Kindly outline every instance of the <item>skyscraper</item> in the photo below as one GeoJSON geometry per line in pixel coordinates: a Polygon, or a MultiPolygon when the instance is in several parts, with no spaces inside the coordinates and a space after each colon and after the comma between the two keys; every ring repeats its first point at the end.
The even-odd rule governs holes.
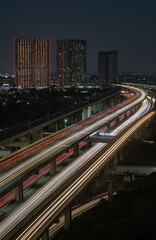
{"type": "Polygon", "coordinates": [[[33,67],[32,60],[33,56],[32,52],[33,44],[33,39],[25,38],[15,38],[14,41],[15,47],[14,52],[15,50],[15,74],[16,84],[21,87],[24,88],[28,88],[33,86],[33,73],[32,69],[33,67]]]}
{"type": "Polygon", "coordinates": [[[50,85],[51,75],[51,42],[49,38],[36,38],[38,39],[31,38],[33,39],[25,38],[16,38],[14,39],[15,49],[15,77],[17,86],[24,88],[36,87],[37,88],[43,87],[47,87],[50,85]]]}
{"type": "Polygon", "coordinates": [[[57,40],[57,80],[60,86],[65,86],[70,84],[70,44],[69,40],[57,40]]]}
{"type": "Polygon", "coordinates": [[[87,66],[86,59],[87,58],[86,54],[87,50],[86,51],[87,45],[86,40],[73,40],[63,39],[61,40],[57,40],[57,80],[59,81],[59,85],[63,87],[67,85],[74,86],[84,84],[86,77],[87,66]]]}
{"type": "Polygon", "coordinates": [[[42,38],[37,38],[39,39],[34,39],[33,44],[34,42],[33,51],[33,55],[34,53],[33,60],[33,74],[34,86],[37,87],[48,87],[50,83],[51,79],[51,52],[50,39],[42,38]]]}
{"type": "Polygon", "coordinates": [[[98,70],[99,80],[99,84],[104,85],[109,85],[119,80],[118,65],[118,51],[109,51],[107,52],[99,52],[98,57],[98,70]]]}

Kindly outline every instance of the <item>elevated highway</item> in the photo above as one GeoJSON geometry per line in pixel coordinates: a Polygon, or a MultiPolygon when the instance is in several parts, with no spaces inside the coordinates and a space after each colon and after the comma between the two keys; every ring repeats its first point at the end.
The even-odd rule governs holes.
{"type": "MultiPolygon", "coordinates": [[[[94,146],[88,151],[83,155],[76,159],[72,164],[65,168],[62,172],[57,175],[44,187],[40,190],[32,197],[21,206],[2,223],[0,233],[1,239],[38,239],[46,229],[48,229],[54,220],[77,195],[99,171],[100,169],[105,167],[113,156],[122,146],[135,131],[150,118],[156,113],[152,112],[147,114],[134,123],[119,134],[117,136],[114,140],[107,144],[103,143],[99,143],[94,146]]],[[[119,129],[115,129],[116,133],[120,130],[119,129]]],[[[132,122],[132,119],[128,121],[132,122]]],[[[120,127],[119,127],[121,132],[121,125],[120,127]]]]}
{"type": "MultiPolygon", "coordinates": [[[[94,114],[98,108],[96,109],[95,110],[93,105],[102,104],[100,103],[109,101],[108,102],[112,99],[114,99],[119,98],[118,97],[120,90],[119,88],[112,88],[109,92],[103,93],[104,94],[100,97],[95,97],[82,103],[78,103],[70,108],[69,109],[65,109],[59,112],[53,113],[55,114],[50,114],[40,119],[30,122],[30,121],[26,123],[20,123],[10,128],[0,129],[0,141],[1,145],[7,145],[8,147],[8,142],[12,141],[18,138],[22,138],[26,136],[28,136],[26,138],[30,139],[35,132],[39,131],[40,133],[40,138],[45,128],[54,123],[61,121],[66,118],[76,116],[81,115],[83,121],[85,117],[84,115],[83,117],[83,111],[86,109],[90,108],[93,110],[94,114]]],[[[31,139],[34,143],[37,139],[31,139]]],[[[56,128],[58,128],[58,124],[56,124],[56,128]]],[[[71,123],[72,122],[74,122],[72,117],[71,123]]],[[[89,116],[87,117],[90,117],[90,113],[89,116]]]]}
{"type": "MultiPolygon", "coordinates": [[[[77,169],[72,167],[73,171],[74,170],[75,175],[73,175],[71,179],[69,175],[68,176],[68,180],[66,177],[65,182],[65,183],[62,183],[62,181],[60,177],[59,176],[61,175],[58,175],[52,179],[56,178],[58,176],[57,180],[55,179],[55,183],[59,183],[58,182],[62,185],[58,186],[53,186],[55,185],[53,181],[53,185],[50,186],[49,183],[50,185],[51,180],[46,186],[47,187],[55,190],[53,191],[55,192],[51,192],[49,196],[47,198],[47,195],[42,192],[42,195],[46,195],[45,199],[42,198],[43,202],[38,202],[38,200],[36,197],[36,207],[34,207],[32,206],[31,210],[36,212],[32,212],[38,215],[38,211],[40,211],[43,209],[45,209],[47,203],[49,204],[55,195],[57,195],[57,193],[59,193],[58,189],[62,189],[61,191],[66,188],[66,184],[70,184],[70,182],[72,183],[75,178],[80,174],[79,169],[80,167],[82,171],[89,167],[89,166],[92,162],[93,161],[102,154],[103,154],[103,151],[107,149],[107,147],[115,141],[114,139],[112,142],[107,144],[103,143],[101,143],[97,144],[88,151],[87,152],[85,156],[85,154],[79,158],[78,159],[82,158],[81,159],[81,161],[85,159],[87,159],[86,162],[84,162],[79,165],[79,162],[74,163],[76,164],[78,168],[77,169]],[[40,209],[39,206],[41,203],[42,207],[40,209]],[[53,196],[53,197],[51,196],[52,194],[53,196]],[[46,204],[43,203],[45,203],[46,201],[46,204]],[[56,193],[55,191],[56,189],[56,193]]],[[[95,123],[91,124],[83,129],[82,130],[82,136],[80,135],[81,131],[77,132],[79,133],[74,133],[78,140],[78,142],[80,137],[81,141],[83,138],[88,136],[94,131],[95,131],[113,119],[114,119],[118,116],[119,116],[129,109],[133,108],[135,106],[131,105],[126,107],[129,107],[123,110],[122,108],[122,111],[124,112],[118,112],[116,115],[116,112],[114,117],[113,114],[109,120],[109,118],[104,120],[105,119],[101,119],[95,123]],[[84,130],[84,134],[83,132],[84,130]]],[[[68,141],[67,142],[61,142],[61,147],[65,147],[68,148],[70,142],[68,142],[69,141],[71,140],[71,146],[72,146],[76,143],[73,143],[72,141],[74,141],[74,136],[70,136],[61,140],[61,141],[68,141]]],[[[30,222],[29,221],[30,216],[32,217],[31,213],[28,211],[27,213],[27,206],[26,209],[25,215],[23,215],[24,222],[28,223],[28,226],[30,222]]],[[[3,238],[6,239],[12,239],[13,235],[14,237],[16,235],[15,231],[14,234],[11,229],[12,229],[11,224],[10,227],[10,232],[8,236],[8,232],[3,233],[3,236],[11,237],[12,238],[3,238]]],[[[145,97],[145,92],[143,97],[143,94],[137,103],[135,102],[133,102],[134,105],[140,103],[138,102],[142,102],[145,97]]],[[[22,174],[21,172],[22,170],[22,168],[16,168],[17,172],[16,171],[15,176],[16,176],[16,172],[19,178],[18,173],[21,173],[21,174],[21,178],[23,173],[24,175],[24,171],[22,174]]],[[[42,158],[47,157],[48,159],[48,154],[50,155],[49,157],[51,161],[51,152],[50,149],[46,156],[42,155],[42,158]]],[[[19,227],[19,221],[18,224],[15,220],[14,226],[16,229],[17,231],[16,224],[16,222],[19,227]]],[[[37,239],[33,237],[34,238],[16,238],[19,239],[37,239]]],[[[142,112],[138,113],[140,114],[139,117],[145,110],[146,109],[142,109],[142,112]]],[[[60,141],[59,141],[54,144],[55,145],[60,145],[60,141]]],[[[17,180],[16,177],[14,179],[14,185],[17,180]]],[[[64,172],[66,169],[63,171],[65,175],[66,175],[67,172],[64,172]]],[[[124,127],[125,127],[127,123],[125,121],[124,127]]],[[[50,160],[44,160],[46,161],[45,165],[46,164],[48,163],[46,162],[50,160]]],[[[5,225],[4,221],[2,224],[3,226],[5,225]]],[[[123,131],[123,126],[120,127],[123,131]]],[[[16,218],[15,216],[17,213],[17,211],[14,216],[16,220],[16,218]]],[[[146,101],[146,107],[148,105],[146,101]]],[[[36,159],[36,165],[37,163],[37,157],[36,159]]],[[[7,176],[4,181],[7,180],[7,176]]],[[[20,179],[19,181],[23,181],[23,178],[22,180],[20,179]]],[[[53,150],[55,149],[53,145],[52,148],[53,146],[53,150]]],[[[57,156],[57,153],[55,153],[56,155],[54,156],[57,156]]],[[[42,235],[38,232],[37,234],[38,234],[42,235]]],[[[30,163],[33,164],[33,161],[30,163]]],[[[112,144],[110,148],[113,146],[112,144]]],[[[79,190],[81,191],[81,187],[79,190]]],[[[24,205],[26,202],[22,205],[24,206],[24,205]]],[[[43,228],[41,231],[43,232],[43,228]]],[[[5,231],[4,228],[2,229],[5,231]]],[[[132,120],[133,119],[129,120],[132,121],[132,120]]],[[[145,122],[147,120],[146,118],[145,122]]],[[[57,148],[56,152],[58,150],[57,148]]],[[[26,160],[25,164],[27,162],[26,160]]],[[[21,165],[17,166],[20,167],[20,166],[21,165]]],[[[9,173],[11,173],[10,170],[9,173]]],[[[31,197],[30,201],[32,199],[31,197]]],[[[153,115],[149,116],[150,117],[153,115]]],[[[109,161],[110,157],[108,160],[109,161]]],[[[106,164],[108,163],[107,161],[106,164]]],[[[34,196],[35,197],[36,193],[34,196]]]]}
{"type": "MultiPolygon", "coordinates": [[[[53,134],[45,139],[43,139],[32,144],[26,147],[25,147],[19,151],[15,152],[7,157],[0,159],[0,170],[1,172],[5,170],[6,171],[13,167],[14,164],[17,164],[16,165],[22,161],[35,154],[41,150],[46,147],[69,134],[73,133],[73,132],[78,130],[104,117],[109,114],[114,112],[123,107],[127,105],[133,101],[138,100],[137,102],[139,103],[140,102],[139,100],[140,92],[132,88],[134,93],[134,96],[129,99],[128,100],[109,109],[99,114],[92,117],[85,121],[83,121],[78,124],[73,125],[73,126],[66,129],[53,134]]],[[[129,91],[130,87],[126,87],[129,91]]]]}
{"type": "Polygon", "coordinates": [[[0,179],[0,195],[1,197],[13,189],[30,176],[35,172],[40,169],[47,164],[52,162],[53,163],[59,155],[79,142],[101,127],[109,123],[114,119],[115,119],[139,103],[142,102],[146,95],[144,91],[139,90],[139,94],[140,96],[134,101],[125,106],[93,123],[89,124],[89,126],[81,127],[81,130],[74,132],[68,132],[68,135],[64,137],[64,136],[53,144],[47,148],[35,155],[29,158],[24,162],[3,174],[0,179]]]}

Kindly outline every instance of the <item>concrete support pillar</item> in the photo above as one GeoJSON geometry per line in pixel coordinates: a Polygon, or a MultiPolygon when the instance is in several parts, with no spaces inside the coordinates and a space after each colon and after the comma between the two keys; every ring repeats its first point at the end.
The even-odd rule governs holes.
{"type": "Polygon", "coordinates": [[[87,118],[87,109],[86,108],[82,110],[82,121],[86,120],[87,118]]]}
{"type": "Polygon", "coordinates": [[[84,108],[82,111],[82,121],[86,120],[85,119],[84,108]]]}
{"type": "Polygon", "coordinates": [[[116,126],[120,125],[119,124],[119,118],[117,118],[116,121],[116,126]]]}
{"type": "Polygon", "coordinates": [[[111,201],[113,197],[113,185],[112,180],[107,180],[108,186],[108,201],[111,201]]]}
{"type": "Polygon", "coordinates": [[[47,229],[42,235],[40,238],[40,240],[49,240],[49,229],[47,229]]]}
{"type": "Polygon", "coordinates": [[[134,134],[134,138],[137,139],[138,138],[138,134],[137,130],[134,134]]]}
{"type": "Polygon", "coordinates": [[[18,142],[17,143],[15,139],[14,142],[15,140],[16,151],[17,149],[17,144],[19,148],[20,147],[21,148],[29,144],[30,142],[30,137],[31,136],[27,135],[25,136],[20,137],[18,142]]]}
{"type": "Polygon", "coordinates": [[[105,169],[106,175],[108,175],[110,171],[109,167],[109,163],[108,162],[105,169]]]}
{"type": "Polygon", "coordinates": [[[87,113],[88,119],[91,115],[91,106],[89,106],[87,110],[87,113]]]}
{"type": "Polygon", "coordinates": [[[64,118],[64,124],[63,122],[64,127],[62,128],[66,128],[68,125],[68,118],[64,118]]]}
{"type": "Polygon", "coordinates": [[[57,133],[58,129],[58,122],[56,122],[55,125],[55,130],[57,133]]]}
{"type": "Polygon", "coordinates": [[[91,105],[91,114],[92,116],[95,112],[94,109],[94,105],[91,105]]]}
{"type": "Polygon", "coordinates": [[[92,110],[93,114],[96,114],[98,112],[98,108],[97,104],[96,104],[92,106],[92,110]]]}
{"type": "Polygon", "coordinates": [[[65,228],[66,230],[69,229],[71,222],[71,205],[68,205],[65,209],[65,228]]]}
{"type": "Polygon", "coordinates": [[[123,161],[124,160],[123,157],[123,147],[120,151],[119,156],[119,161],[123,161]]]}
{"type": "Polygon", "coordinates": [[[50,164],[50,175],[53,176],[56,174],[56,159],[53,159],[51,163],[50,164]]]}
{"type": "Polygon", "coordinates": [[[100,180],[96,179],[98,180],[95,180],[95,189],[99,189],[100,187],[100,180]]]}
{"type": "Polygon", "coordinates": [[[29,143],[31,144],[33,141],[33,134],[31,133],[29,133],[29,143]]]}
{"type": "Polygon", "coordinates": [[[23,202],[23,183],[21,183],[16,187],[15,192],[15,196],[16,202],[20,203],[23,202]]]}
{"type": "Polygon", "coordinates": [[[102,102],[101,101],[99,104],[99,111],[101,112],[105,109],[103,108],[104,106],[102,102]]]}
{"type": "Polygon", "coordinates": [[[43,128],[41,128],[41,140],[43,137],[43,128]]]}
{"type": "Polygon", "coordinates": [[[38,129],[40,130],[33,131],[33,142],[38,140],[41,139],[41,131],[43,130],[38,129]]]}
{"type": "Polygon", "coordinates": [[[116,167],[117,165],[117,153],[116,153],[113,159],[113,167],[116,167]]]}
{"type": "Polygon", "coordinates": [[[88,108],[85,109],[86,113],[86,120],[89,116],[88,115],[88,108]]]}
{"type": "Polygon", "coordinates": [[[112,98],[110,98],[110,106],[112,107],[114,104],[114,99],[112,98]]]}
{"type": "Polygon", "coordinates": [[[138,133],[138,138],[141,139],[142,137],[142,128],[139,128],[138,133]]]}
{"type": "Polygon", "coordinates": [[[78,157],[79,155],[79,144],[78,144],[74,146],[73,153],[74,157],[78,157]]]}
{"type": "Polygon", "coordinates": [[[107,131],[110,132],[110,124],[108,122],[107,127],[107,131]]]}
{"type": "Polygon", "coordinates": [[[88,142],[87,144],[87,148],[91,148],[93,144],[91,143],[93,142],[88,142]]]}
{"type": "Polygon", "coordinates": [[[104,167],[103,172],[104,178],[106,178],[109,172],[108,165],[108,163],[106,167],[104,167]]]}
{"type": "Polygon", "coordinates": [[[70,124],[73,125],[74,123],[74,117],[72,115],[70,118],[70,124]]]}
{"type": "Polygon", "coordinates": [[[112,170],[113,166],[113,159],[111,159],[108,164],[109,166],[109,170],[112,170]]]}

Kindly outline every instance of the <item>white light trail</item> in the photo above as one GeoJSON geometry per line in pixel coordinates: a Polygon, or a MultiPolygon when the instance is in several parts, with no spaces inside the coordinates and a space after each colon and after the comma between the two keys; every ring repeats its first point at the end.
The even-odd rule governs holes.
{"type": "MultiPolygon", "coordinates": [[[[11,214],[7,219],[2,222],[1,229],[1,236],[5,236],[8,232],[21,222],[27,216],[38,206],[47,198],[51,195],[58,189],[70,178],[76,174],[80,168],[81,168],[85,165],[103,149],[107,144],[103,143],[98,143],[88,151],[78,158],[70,165],[63,170],[62,172],[57,175],[48,183],[42,188],[33,196],[25,202],[22,206],[17,209],[15,213],[11,214]]],[[[112,146],[111,151],[110,150],[105,153],[105,155],[104,159],[108,159],[113,150],[115,152],[118,147],[118,145],[113,146],[115,147],[112,146]]],[[[115,134],[119,133],[126,124],[130,123],[130,121],[128,120],[120,126],[115,130],[111,133],[115,134]]],[[[147,108],[147,104],[145,100],[142,107],[142,110],[140,110],[135,114],[136,118],[140,113],[145,110],[145,105],[147,108]]],[[[131,124],[132,122],[132,118],[134,122],[135,119],[137,119],[133,116],[131,118],[131,124]]],[[[120,144],[121,146],[122,142],[126,139],[120,140],[120,144]]],[[[18,238],[21,239],[32,239],[30,238],[18,238]]],[[[103,163],[103,159],[101,156],[101,160],[103,163]]],[[[67,196],[64,193],[63,196],[67,196]]],[[[58,198],[56,202],[58,203],[58,198]]],[[[95,168],[94,172],[97,169],[95,168]]],[[[63,203],[62,199],[61,202],[63,203]]]]}

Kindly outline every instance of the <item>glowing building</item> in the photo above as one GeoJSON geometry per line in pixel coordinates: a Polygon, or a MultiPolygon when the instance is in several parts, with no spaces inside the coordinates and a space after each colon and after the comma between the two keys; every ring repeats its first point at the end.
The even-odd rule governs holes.
{"type": "Polygon", "coordinates": [[[36,87],[34,88],[46,87],[50,86],[51,78],[51,42],[49,38],[40,38],[36,39],[32,38],[33,39],[27,38],[15,38],[14,40],[15,48],[14,46],[15,52],[15,75],[16,85],[19,87],[23,88],[27,88],[36,87]]]}
{"type": "Polygon", "coordinates": [[[86,61],[87,55],[86,57],[87,51],[87,45],[86,40],[76,40],[60,39],[62,40],[57,40],[57,79],[59,83],[59,85],[63,87],[69,85],[71,86],[82,85],[85,83],[86,77],[87,65],[86,61]]]}

